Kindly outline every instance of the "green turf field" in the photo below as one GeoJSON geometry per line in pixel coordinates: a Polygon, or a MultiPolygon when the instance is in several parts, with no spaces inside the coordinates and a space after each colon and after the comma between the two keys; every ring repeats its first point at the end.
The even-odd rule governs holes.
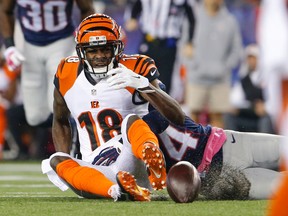
{"type": "Polygon", "coordinates": [[[40,162],[0,162],[0,216],[7,216],[58,216],[58,215],[65,216],[83,216],[93,215],[104,216],[133,215],[137,216],[144,215],[158,216],[165,215],[180,216],[184,215],[197,216],[264,216],[267,205],[267,201],[203,201],[199,200],[188,204],[177,204],[168,198],[165,191],[161,194],[153,194],[155,200],[146,203],[140,202],[115,202],[111,200],[91,200],[79,198],[70,190],[66,192],[61,191],[50,183],[46,176],[41,174],[40,167],[40,162]],[[156,198],[160,196],[166,201],[160,201],[156,198]]]}

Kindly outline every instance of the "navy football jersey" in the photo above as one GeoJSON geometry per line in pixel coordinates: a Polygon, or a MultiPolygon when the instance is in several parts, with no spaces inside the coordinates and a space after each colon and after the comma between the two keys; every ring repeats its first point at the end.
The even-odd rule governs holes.
{"type": "Polygon", "coordinates": [[[26,41],[32,44],[39,46],[44,46],[60,39],[73,35],[74,29],[72,18],[73,0],[66,0],[62,1],[56,0],[17,0],[17,17],[20,23],[23,34],[26,41]]]}
{"type": "MultiPolygon", "coordinates": [[[[176,163],[179,161],[188,161],[194,165],[197,168],[201,162],[208,139],[211,133],[212,128],[210,125],[204,126],[200,124],[196,123],[190,118],[186,116],[184,125],[182,126],[175,125],[170,123],[167,129],[162,133],[158,135],[160,146],[165,156],[167,171],[176,163]]],[[[222,161],[222,151],[219,151],[218,155],[217,153],[213,159],[219,159],[220,155],[222,161]]]]}

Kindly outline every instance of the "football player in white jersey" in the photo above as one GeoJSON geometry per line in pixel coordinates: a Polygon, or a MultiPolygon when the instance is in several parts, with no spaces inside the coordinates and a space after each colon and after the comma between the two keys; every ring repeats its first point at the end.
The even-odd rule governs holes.
{"type": "Polygon", "coordinates": [[[42,163],[42,169],[57,186],[66,190],[68,185],[78,194],[85,197],[109,197],[117,200],[121,198],[124,191],[132,200],[145,201],[150,200],[150,193],[148,189],[163,189],[166,184],[166,170],[164,157],[159,147],[158,141],[155,135],[141,117],[148,113],[148,102],[171,121],[182,125],[184,121],[184,114],[177,102],[158,87],[158,79],[159,73],[152,59],[147,56],[139,55],[123,55],[123,45],[120,35],[121,29],[112,18],[104,14],[94,14],[84,19],[79,25],[75,39],[77,44],[76,49],[78,56],[71,56],[64,59],[59,64],[54,81],[55,88],[54,93],[54,112],[52,132],[56,153],[42,163]],[[75,119],[79,136],[80,148],[82,160],[74,159],[69,156],[71,145],[71,129],[69,121],[70,115],[75,119]],[[59,181],[58,177],[65,181],[59,181]]]}
{"type": "MultiPolygon", "coordinates": [[[[75,30],[72,9],[75,1],[81,12],[82,19],[94,12],[93,4],[92,0],[66,0],[62,1],[54,0],[1,0],[0,5],[1,31],[6,48],[4,53],[9,69],[14,70],[22,65],[21,86],[21,90],[23,94],[23,100],[26,118],[29,124],[33,126],[46,126],[51,127],[52,119],[51,114],[53,110],[53,80],[54,74],[60,59],[70,55],[73,51],[74,38],[73,34],[75,30]],[[23,46],[23,50],[15,47],[14,40],[14,20],[16,16],[19,21],[24,38],[23,46]]],[[[17,41],[19,38],[15,38],[17,41]]]]}

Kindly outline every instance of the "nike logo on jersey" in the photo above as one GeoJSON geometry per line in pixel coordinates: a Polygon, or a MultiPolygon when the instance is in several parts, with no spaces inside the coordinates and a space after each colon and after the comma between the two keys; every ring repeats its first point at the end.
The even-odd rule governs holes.
{"type": "Polygon", "coordinates": [[[132,77],[140,79],[140,76],[134,76],[132,77]]]}
{"type": "Polygon", "coordinates": [[[233,134],[231,134],[232,138],[232,139],[231,143],[235,143],[236,141],[233,134]]]}
{"type": "Polygon", "coordinates": [[[157,70],[156,69],[155,67],[154,70],[149,73],[151,74],[149,75],[154,76],[157,70]]]}

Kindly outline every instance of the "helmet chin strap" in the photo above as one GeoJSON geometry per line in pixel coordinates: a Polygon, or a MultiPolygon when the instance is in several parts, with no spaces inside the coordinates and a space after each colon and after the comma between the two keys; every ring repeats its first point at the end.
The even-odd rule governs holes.
{"type": "Polygon", "coordinates": [[[113,65],[113,60],[115,59],[112,59],[111,63],[108,65],[103,67],[95,68],[92,67],[87,60],[84,60],[84,61],[88,67],[88,71],[92,77],[96,80],[97,80],[107,77],[107,72],[112,69],[113,69],[114,63],[113,65]]]}

